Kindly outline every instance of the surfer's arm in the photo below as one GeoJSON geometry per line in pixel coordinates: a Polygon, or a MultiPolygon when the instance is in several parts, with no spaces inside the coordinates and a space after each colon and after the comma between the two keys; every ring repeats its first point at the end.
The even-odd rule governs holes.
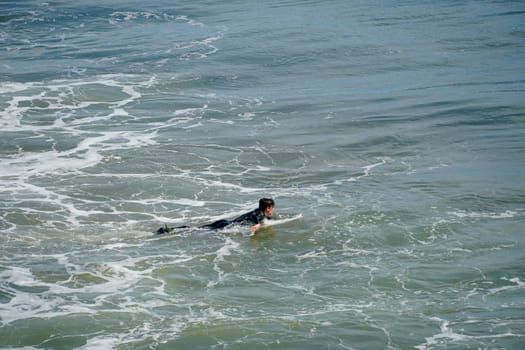
{"type": "MultiPolygon", "coordinates": [[[[250,226],[250,230],[253,234],[254,233],[262,227],[262,221],[259,221],[257,224],[250,226]]],[[[267,219],[276,219],[279,217],[275,214],[267,217],[264,218],[267,219]]],[[[258,218],[255,220],[259,220],[258,218]]]]}
{"type": "Polygon", "coordinates": [[[258,230],[259,230],[261,226],[260,222],[259,224],[256,224],[252,226],[250,226],[250,230],[253,234],[254,233],[258,230]]]}

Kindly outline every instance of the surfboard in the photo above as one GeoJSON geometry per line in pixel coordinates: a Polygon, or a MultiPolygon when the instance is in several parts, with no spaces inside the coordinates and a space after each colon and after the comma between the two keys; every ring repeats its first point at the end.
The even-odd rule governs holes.
{"type": "MultiPolygon", "coordinates": [[[[295,221],[302,218],[304,216],[301,214],[297,214],[297,215],[290,217],[286,218],[272,219],[265,219],[262,223],[262,227],[272,227],[278,225],[284,224],[295,221]]],[[[254,236],[256,233],[251,232],[248,228],[246,231],[245,226],[241,226],[243,227],[242,232],[243,236],[248,237],[254,236]]],[[[235,226],[231,228],[235,229],[235,226]]],[[[239,228],[239,226],[236,227],[239,228]]]]}
{"type": "Polygon", "coordinates": [[[302,214],[299,214],[292,216],[293,217],[274,219],[264,219],[262,227],[271,226],[279,225],[291,222],[302,218],[303,216],[302,214]]]}

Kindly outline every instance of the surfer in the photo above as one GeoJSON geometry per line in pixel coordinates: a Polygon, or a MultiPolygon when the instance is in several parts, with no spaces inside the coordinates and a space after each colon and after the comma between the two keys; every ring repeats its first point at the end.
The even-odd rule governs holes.
{"type": "MultiPolygon", "coordinates": [[[[259,207],[232,220],[221,219],[210,224],[199,226],[201,228],[216,230],[221,229],[233,224],[246,225],[250,225],[250,230],[253,234],[260,228],[262,223],[265,218],[271,218],[273,212],[275,207],[275,203],[273,199],[269,198],[261,198],[259,201],[259,207]]],[[[159,228],[156,232],[158,234],[162,234],[171,232],[175,229],[189,228],[189,226],[169,227],[167,226],[159,228]]]]}

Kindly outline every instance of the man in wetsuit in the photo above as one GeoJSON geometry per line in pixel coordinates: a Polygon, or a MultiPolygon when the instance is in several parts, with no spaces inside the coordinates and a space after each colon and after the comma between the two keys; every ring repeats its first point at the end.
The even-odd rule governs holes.
{"type": "MultiPolygon", "coordinates": [[[[262,223],[265,218],[270,218],[275,207],[275,203],[273,199],[269,198],[261,198],[259,201],[259,207],[232,220],[221,219],[210,224],[199,226],[201,228],[216,230],[221,229],[233,224],[250,225],[250,230],[253,234],[260,228],[262,223]]],[[[170,233],[176,229],[189,228],[189,226],[168,227],[166,224],[165,227],[160,228],[155,232],[158,234],[170,233]]]]}
{"type": "Polygon", "coordinates": [[[260,228],[262,223],[265,218],[270,218],[272,214],[275,207],[275,203],[273,199],[269,198],[261,198],[259,201],[259,207],[232,220],[226,220],[222,219],[207,225],[200,226],[201,228],[214,229],[220,229],[232,224],[250,225],[250,230],[253,234],[260,228]]]}

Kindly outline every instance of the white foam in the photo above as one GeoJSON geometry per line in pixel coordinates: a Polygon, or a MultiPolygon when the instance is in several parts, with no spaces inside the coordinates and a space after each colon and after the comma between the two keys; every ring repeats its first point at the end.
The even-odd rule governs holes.
{"type": "Polygon", "coordinates": [[[109,23],[113,25],[117,24],[121,22],[128,22],[137,20],[141,19],[146,20],[175,20],[178,18],[172,15],[164,14],[159,14],[151,12],[143,11],[118,11],[111,13],[109,23]]]}
{"type": "Polygon", "coordinates": [[[455,216],[459,218],[464,218],[487,219],[501,219],[512,218],[516,216],[519,212],[508,210],[500,213],[488,212],[474,212],[460,211],[448,212],[449,215],[455,216]]]}
{"type": "Polygon", "coordinates": [[[256,118],[256,114],[252,112],[242,112],[244,113],[239,113],[238,116],[239,117],[244,120],[249,121],[254,119],[255,116],[256,118]]]}
{"type": "Polygon", "coordinates": [[[192,108],[180,109],[175,111],[174,114],[176,117],[180,116],[184,116],[191,115],[189,116],[201,115],[207,110],[208,106],[209,105],[204,105],[203,107],[197,108],[192,108]]]}
{"type": "Polygon", "coordinates": [[[138,99],[143,95],[136,88],[143,87],[149,87],[155,79],[154,77],[145,82],[134,82],[135,76],[117,75],[102,75],[86,80],[55,80],[43,83],[39,82],[34,82],[22,84],[11,82],[0,83],[0,93],[10,96],[10,100],[6,101],[8,107],[0,112],[0,124],[4,131],[37,130],[46,130],[52,128],[53,124],[41,126],[37,126],[30,123],[24,123],[24,117],[28,112],[41,110],[46,111],[48,115],[54,115],[58,118],[64,119],[64,112],[66,117],[74,115],[74,125],[82,124],[82,120],[86,124],[93,122],[92,117],[79,118],[79,116],[74,114],[96,106],[106,106],[113,111],[104,116],[96,116],[101,119],[109,119],[116,116],[126,116],[130,114],[122,108],[128,104],[138,99]],[[114,88],[128,96],[118,101],[82,100],[86,96],[79,95],[75,89],[97,86],[114,88]],[[40,101],[44,106],[34,105],[33,101],[40,101]]]}
{"type": "Polygon", "coordinates": [[[103,247],[104,250],[120,250],[125,248],[136,247],[140,247],[144,245],[143,243],[137,244],[126,243],[122,242],[117,242],[119,243],[114,243],[108,244],[103,247]]]}
{"type": "MultiPolygon", "coordinates": [[[[183,198],[181,199],[175,199],[171,200],[165,199],[167,200],[161,199],[151,199],[131,200],[127,200],[126,202],[130,203],[145,204],[143,205],[159,204],[166,203],[173,204],[177,204],[187,207],[185,206],[198,207],[203,207],[206,203],[205,201],[201,201],[183,198]]],[[[147,177],[147,175],[145,176],[138,176],[141,177],[147,177]]],[[[120,179],[120,173],[118,176],[120,179]]]]}
{"type": "MultiPolygon", "coordinates": [[[[192,260],[191,256],[174,256],[164,263],[166,256],[131,257],[120,261],[108,262],[98,265],[91,264],[88,271],[84,266],[72,262],[70,256],[78,255],[76,251],[71,253],[42,256],[41,258],[54,259],[63,266],[69,275],[67,280],[55,282],[46,282],[38,279],[28,268],[14,267],[6,267],[0,274],[0,287],[5,295],[9,295],[11,299],[6,303],[0,303],[0,312],[2,324],[8,324],[20,319],[43,318],[49,318],[73,314],[97,314],[107,304],[107,300],[116,297],[123,301],[118,304],[127,312],[141,312],[148,313],[150,309],[166,306],[168,302],[164,299],[153,299],[147,302],[139,302],[121,296],[126,295],[141,281],[145,279],[152,279],[153,270],[164,264],[175,264],[192,260]],[[77,299],[76,295],[86,293],[95,295],[94,300],[85,302],[83,298],[77,299]],[[38,292],[26,290],[28,288],[38,288],[38,292]],[[84,280],[84,276],[90,276],[94,279],[84,280]],[[155,259],[155,264],[148,264],[151,259],[155,259]]],[[[167,296],[163,289],[165,282],[159,280],[159,286],[153,287],[152,293],[158,296],[167,296]]],[[[130,246],[106,245],[101,248],[124,249],[130,246]]]]}
{"type": "Polygon", "coordinates": [[[225,257],[231,255],[233,251],[239,251],[240,244],[229,237],[225,235],[225,241],[223,246],[216,251],[216,256],[214,260],[214,265],[213,269],[217,272],[217,280],[210,280],[207,284],[207,288],[211,288],[222,282],[225,274],[221,268],[220,263],[224,261],[225,257]]]}
{"type": "Polygon", "coordinates": [[[79,142],[76,147],[65,151],[58,151],[54,150],[41,152],[21,152],[14,157],[0,159],[0,167],[1,171],[0,176],[18,176],[26,178],[33,175],[56,174],[63,174],[66,172],[78,172],[78,170],[94,166],[100,163],[104,158],[101,152],[106,151],[126,149],[155,144],[156,132],[146,134],[139,132],[124,131],[120,132],[106,132],[98,136],[88,137],[79,142]],[[114,141],[119,139],[119,143],[114,141]]]}
{"type": "Polygon", "coordinates": [[[189,43],[180,44],[176,44],[173,48],[168,50],[167,53],[171,53],[173,50],[180,51],[180,50],[185,51],[181,56],[181,60],[189,60],[194,58],[198,58],[203,59],[219,51],[217,47],[213,45],[214,42],[220,40],[224,37],[224,33],[220,32],[215,35],[199,40],[194,40],[189,43]]]}
{"type": "Polygon", "coordinates": [[[216,260],[219,261],[223,261],[226,256],[230,256],[232,253],[232,251],[238,251],[239,249],[240,243],[236,242],[229,237],[226,237],[225,244],[221,248],[217,250],[216,254],[217,254],[216,260]]]}
{"type": "Polygon", "coordinates": [[[11,94],[29,89],[33,86],[33,83],[28,83],[8,82],[0,82],[0,94],[7,94],[7,93],[11,94]]]}
{"type": "Polygon", "coordinates": [[[386,160],[382,158],[380,162],[369,165],[362,167],[362,169],[364,169],[365,174],[362,176],[367,176],[369,175],[371,170],[386,163],[386,160]]]}
{"type": "Polygon", "coordinates": [[[84,345],[75,349],[82,350],[90,350],[111,349],[116,348],[122,344],[122,336],[99,336],[87,339],[87,343],[84,345]]]}
{"type": "Polygon", "coordinates": [[[514,283],[513,285],[503,286],[504,287],[493,288],[489,290],[489,295],[491,295],[502,292],[512,290],[516,290],[525,288],[525,282],[522,281],[517,277],[513,278],[502,278],[502,280],[505,280],[514,283]]]}
{"type": "MultiPolygon", "coordinates": [[[[157,131],[84,131],[83,126],[117,117],[131,117],[125,106],[143,96],[137,88],[150,86],[156,81],[154,77],[144,81],[137,81],[136,77],[131,75],[103,75],[89,79],[57,80],[43,83],[37,82],[23,84],[6,82],[0,83],[0,90],[7,95],[7,107],[0,112],[0,125],[4,132],[15,132],[26,131],[39,135],[47,135],[50,129],[56,134],[78,139],[76,146],[66,150],[49,149],[27,152],[20,148],[18,153],[0,158],[0,192],[12,194],[16,198],[15,188],[18,193],[34,192],[36,198],[45,198],[66,209],[71,213],[70,222],[76,222],[77,216],[89,214],[88,212],[80,211],[73,205],[74,201],[70,198],[40,187],[27,183],[30,177],[54,174],[63,175],[69,173],[76,174],[87,168],[95,166],[104,161],[108,152],[154,145],[157,131]],[[86,87],[93,90],[93,86],[114,89],[120,100],[112,101],[89,101],[77,90],[86,87]],[[32,113],[39,110],[45,111],[47,117],[56,118],[48,123],[35,123],[28,119],[32,113]],[[97,108],[95,115],[88,115],[91,107],[97,108]],[[100,105],[107,107],[107,113],[100,113],[100,105]]],[[[47,141],[50,145],[54,140],[52,135],[47,141]]]]}
{"type": "Polygon", "coordinates": [[[28,268],[16,267],[12,267],[1,272],[0,273],[0,278],[8,281],[17,285],[24,286],[33,286],[37,285],[35,278],[31,272],[28,268]]]}
{"type": "Polygon", "coordinates": [[[193,19],[191,19],[187,16],[181,15],[176,16],[165,13],[158,13],[146,11],[116,11],[112,13],[111,12],[109,22],[111,24],[117,24],[120,22],[126,22],[138,20],[156,20],[173,21],[186,23],[192,26],[205,27],[203,23],[193,19]]]}
{"type": "Polygon", "coordinates": [[[371,175],[371,170],[387,163],[387,159],[382,159],[381,157],[380,161],[372,164],[361,167],[362,170],[363,168],[363,172],[361,175],[355,176],[349,177],[351,178],[342,179],[334,181],[335,186],[336,185],[341,185],[345,182],[356,182],[361,179],[365,177],[367,177],[371,175]]]}
{"type": "Polygon", "coordinates": [[[190,19],[186,16],[182,15],[176,17],[176,20],[180,21],[184,21],[193,26],[204,27],[205,25],[201,22],[195,21],[197,20],[190,19]]]}
{"type": "MultiPolygon", "coordinates": [[[[16,320],[30,318],[37,314],[54,315],[57,313],[52,311],[63,301],[61,298],[48,299],[39,294],[30,293],[15,289],[14,287],[3,287],[7,294],[13,296],[8,303],[0,303],[0,311],[2,322],[7,324],[16,320]]],[[[29,287],[39,287],[50,288],[50,286],[38,281],[28,268],[10,267],[0,273],[0,278],[5,282],[5,286],[12,284],[16,286],[29,287]]]]}
{"type": "Polygon", "coordinates": [[[440,333],[436,334],[431,337],[425,337],[426,343],[421,344],[414,347],[420,350],[432,349],[437,345],[450,342],[455,343],[467,342],[467,341],[475,339],[492,339],[512,337],[522,336],[518,335],[509,332],[498,334],[493,334],[474,336],[464,334],[455,332],[454,330],[450,328],[450,322],[446,320],[436,317],[432,317],[429,319],[440,323],[440,333]]]}
{"type": "Polygon", "coordinates": [[[314,251],[308,252],[304,254],[298,255],[296,256],[299,261],[307,259],[318,258],[322,257],[326,257],[326,252],[323,250],[319,250],[321,251],[314,251]]]}

